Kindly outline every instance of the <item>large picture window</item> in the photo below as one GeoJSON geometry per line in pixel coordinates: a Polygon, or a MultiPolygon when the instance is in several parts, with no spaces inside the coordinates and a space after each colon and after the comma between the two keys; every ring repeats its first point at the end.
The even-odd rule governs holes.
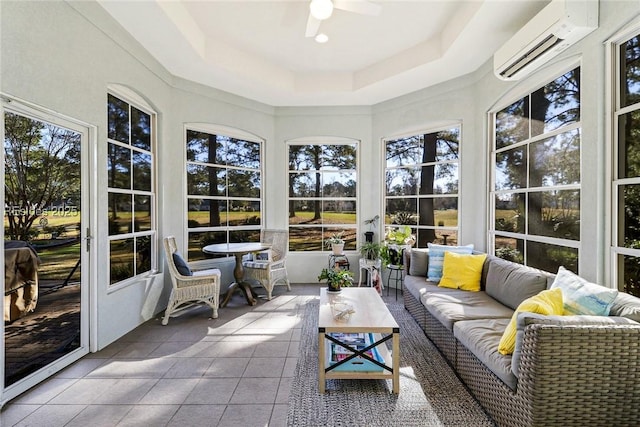
{"type": "Polygon", "coordinates": [[[426,247],[427,243],[456,244],[458,240],[459,209],[458,200],[460,127],[458,125],[438,130],[392,139],[385,141],[385,225],[410,225],[417,238],[417,247],[426,247]]]}
{"type": "Polygon", "coordinates": [[[261,141],[242,132],[231,129],[213,129],[192,127],[186,129],[186,160],[188,251],[188,260],[196,260],[206,258],[201,249],[207,245],[217,243],[259,241],[262,221],[262,202],[261,141]]]}
{"type": "Polygon", "coordinates": [[[289,144],[289,232],[290,240],[289,247],[291,251],[317,251],[330,250],[325,243],[326,239],[339,232],[345,241],[344,250],[355,250],[357,246],[357,141],[341,142],[325,141],[309,143],[289,144]]]}
{"type": "Polygon", "coordinates": [[[493,170],[492,185],[490,193],[491,213],[490,233],[494,253],[500,257],[555,273],[560,265],[577,273],[580,241],[580,159],[581,135],[580,112],[580,68],[575,68],[492,114],[494,128],[492,154],[493,170]]]}
{"type": "Polygon", "coordinates": [[[154,176],[155,114],[148,107],[135,104],[131,101],[112,94],[108,94],[108,121],[107,150],[108,200],[110,284],[114,284],[149,272],[155,268],[156,257],[155,238],[155,180],[154,176]]]}
{"type": "Polygon", "coordinates": [[[612,242],[613,270],[618,289],[640,297],[640,35],[636,35],[616,45],[615,54],[618,79],[616,79],[614,115],[614,159],[612,192],[614,227],[612,242]]]}

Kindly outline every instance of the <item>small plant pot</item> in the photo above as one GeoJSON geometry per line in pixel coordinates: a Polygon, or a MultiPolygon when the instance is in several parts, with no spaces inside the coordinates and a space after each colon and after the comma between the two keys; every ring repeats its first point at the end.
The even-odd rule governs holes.
{"type": "Polygon", "coordinates": [[[332,248],[333,254],[337,255],[341,255],[343,253],[344,245],[345,244],[332,244],[332,248]]]}
{"type": "Polygon", "coordinates": [[[334,293],[339,292],[341,291],[341,287],[340,284],[336,284],[328,283],[328,291],[334,293]]]}

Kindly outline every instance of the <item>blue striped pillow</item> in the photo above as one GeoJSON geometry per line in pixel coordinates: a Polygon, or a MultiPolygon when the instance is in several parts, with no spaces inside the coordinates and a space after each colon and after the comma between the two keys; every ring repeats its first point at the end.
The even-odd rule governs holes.
{"type": "Polygon", "coordinates": [[[563,294],[564,308],[564,315],[594,315],[607,316],[614,301],[618,293],[616,289],[607,288],[603,286],[589,282],[572,272],[560,266],[558,272],[554,281],[550,288],[560,288],[563,294]]]}
{"type": "Polygon", "coordinates": [[[453,252],[459,254],[471,254],[475,245],[471,244],[464,246],[456,246],[440,245],[428,243],[429,251],[429,257],[427,275],[427,280],[434,282],[439,282],[442,276],[443,265],[444,261],[444,252],[453,252]]]}

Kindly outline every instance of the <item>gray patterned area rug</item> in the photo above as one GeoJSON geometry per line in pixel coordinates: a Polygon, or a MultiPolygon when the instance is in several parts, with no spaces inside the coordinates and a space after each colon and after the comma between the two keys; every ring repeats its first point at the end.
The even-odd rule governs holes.
{"type": "Polygon", "coordinates": [[[495,425],[471,395],[401,303],[387,303],[388,308],[400,326],[401,335],[400,342],[400,391],[398,395],[393,394],[391,380],[326,380],[326,394],[320,395],[318,391],[317,354],[318,299],[307,303],[300,345],[300,353],[288,403],[288,426],[458,426],[462,427],[485,426],[495,425]]]}

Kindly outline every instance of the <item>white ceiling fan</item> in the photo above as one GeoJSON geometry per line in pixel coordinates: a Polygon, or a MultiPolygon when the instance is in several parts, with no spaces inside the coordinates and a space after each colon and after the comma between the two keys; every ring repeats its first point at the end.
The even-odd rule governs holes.
{"type": "Polygon", "coordinates": [[[376,16],[381,12],[381,5],[365,0],[311,0],[309,8],[310,10],[305,35],[307,37],[314,37],[318,32],[321,22],[329,18],[332,14],[334,8],[355,13],[367,15],[376,16]]]}

